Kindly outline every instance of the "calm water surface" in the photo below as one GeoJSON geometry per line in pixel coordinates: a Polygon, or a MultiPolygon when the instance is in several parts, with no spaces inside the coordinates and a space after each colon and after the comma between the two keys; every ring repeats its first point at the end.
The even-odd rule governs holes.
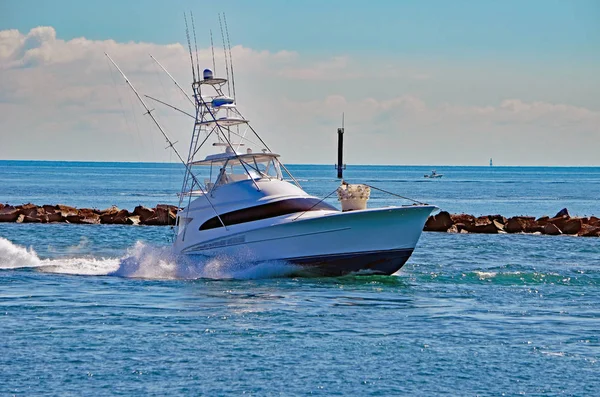
{"type": "MultiPolygon", "coordinates": [[[[518,395],[597,395],[600,352],[600,239],[525,235],[461,235],[424,233],[413,256],[399,273],[390,277],[349,277],[326,279],[286,278],[287,264],[267,263],[251,268],[242,263],[212,261],[193,265],[176,263],[169,252],[171,229],[159,227],[0,224],[0,395],[213,395],[236,394],[261,395],[518,395]]],[[[354,167],[346,174],[351,181],[356,180],[437,205],[452,212],[552,215],[564,206],[575,214],[599,214],[600,168],[514,168],[438,167],[442,180],[423,180],[432,167],[354,167]]],[[[181,169],[166,164],[0,162],[0,202],[58,203],[103,208],[115,204],[123,208],[177,202],[173,192],[180,188],[181,169]]],[[[322,166],[291,166],[292,170],[311,194],[327,195],[338,185],[331,168],[322,166]]],[[[371,205],[397,203],[389,197],[375,193],[371,205]]]]}

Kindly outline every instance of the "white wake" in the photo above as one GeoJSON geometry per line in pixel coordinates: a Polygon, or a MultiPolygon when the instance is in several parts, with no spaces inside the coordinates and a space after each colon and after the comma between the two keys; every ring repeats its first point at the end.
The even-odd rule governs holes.
{"type": "Polygon", "coordinates": [[[294,273],[298,268],[293,265],[280,261],[253,263],[233,258],[194,258],[174,255],[170,247],[160,247],[138,242],[128,249],[126,254],[120,258],[99,258],[88,256],[48,259],[41,259],[33,249],[16,245],[4,238],[0,237],[0,270],[34,268],[35,271],[77,275],[105,275],[131,278],[154,279],[195,279],[199,278],[222,279],[254,279],[284,277],[294,273]]]}

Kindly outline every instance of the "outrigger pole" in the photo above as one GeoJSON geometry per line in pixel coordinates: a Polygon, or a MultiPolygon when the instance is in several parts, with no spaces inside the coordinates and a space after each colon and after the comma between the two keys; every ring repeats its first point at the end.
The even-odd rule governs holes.
{"type": "Polygon", "coordinates": [[[186,97],[190,102],[191,104],[195,106],[194,102],[192,100],[185,90],[181,87],[171,74],[167,71],[159,61],[150,54],[149,55],[154,62],[168,75],[173,82],[178,88],[186,97]]]}
{"type": "Polygon", "coordinates": [[[146,104],[142,98],[124,73],[107,53],[105,51],[105,54],[107,57],[120,73],[146,110],[144,114],[148,114],[151,118],[168,143],[168,147],[172,148],[175,153],[179,159],[187,168],[188,166],[174,146],[174,144],[164,130],[152,113],[153,109],[151,110],[146,104]]]}
{"type": "MultiPolygon", "coordinates": [[[[125,80],[128,85],[132,90],[143,106],[147,112],[143,114],[148,114],[151,118],[167,142],[169,147],[172,149],[182,164],[185,166],[186,170],[192,178],[197,185],[201,187],[202,185],[197,179],[195,175],[191,171],[189,164],[184,160],[178,151],[175,147],[174,144],[164,130],[158,121],[151,112],[153,111],[146,104],[142,98],[124,73],[118,66],[110,56],[105,52],[106,56],[119,72],[125,80]]],[[[227,229],[227,228],[211,201],[208,198],[205,194],[207,201],[211,206],[217,217],[223,226],[227,229]]]]}

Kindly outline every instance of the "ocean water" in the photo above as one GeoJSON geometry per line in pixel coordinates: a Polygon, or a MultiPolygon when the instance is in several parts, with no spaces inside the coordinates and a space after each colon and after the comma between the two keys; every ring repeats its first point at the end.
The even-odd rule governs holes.
{"type": "MultiPolygon", "coordinates": [[[[412,257],[399,273],[391,277],[293,278],[286,263],[266,263],[255,266],[221,259],[198,263],[177,263],[169,251],[172,232],[169,227],[0,224],[0,395],[426,395],[596,395],[600,387],[600,239],[564,236],[423,234],[412,257]]],[[[600,215],[600,168],[437,167],[441,181],[422,178],[432,167],[353,166],[345,173],[350,182],[362,181],[400,195],[431,203],[454,213],[550,216],[565,206],[576,215],[600,215]]],[[[63,204],[103,208],[113,205],[130,209],[139,204],[176,203],[182,175],[181,166],[166,164],[32,162],[0,161],[0,201],[12,203],[63,204]]],[[[307,191],[324,197],[337,187],[333,166],[298,165],[289,167],[307,191]]],[[[374,191],[370,206],[407,202],[374,191]]]]}

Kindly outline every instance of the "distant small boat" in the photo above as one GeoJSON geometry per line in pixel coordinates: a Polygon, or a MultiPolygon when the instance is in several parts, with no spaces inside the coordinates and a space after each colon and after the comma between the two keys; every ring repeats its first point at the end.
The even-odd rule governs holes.
{"type": "Polygon", "coordinates": [[[443,177],[443,174],[439,174],[435,171],[437,170],[433,170],[432,169],[431,174],[425,174],[424,177],[427,178],[439,178],[443,177]]]}

